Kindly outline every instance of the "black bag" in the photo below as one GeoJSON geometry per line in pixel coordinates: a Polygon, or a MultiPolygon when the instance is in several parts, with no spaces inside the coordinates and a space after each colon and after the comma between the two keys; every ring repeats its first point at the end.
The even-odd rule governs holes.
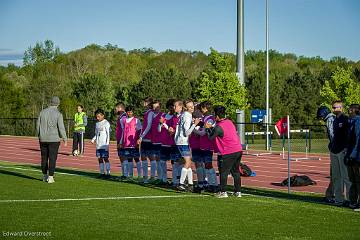
{"type": "Polygon", "coordinates": [[[246,164],[240,163],[240,168],[239,166],[240,174],[240,175],[246,177],[250,177],[252,174],[253,173],[251,169],[246,164]]]}
{"type": "MultiPolygon", "coordinates": [[[[316,182],[309,178],[308,176],[304,175],[301,176],[295,175],[291,177],[290,178],[290,186],[301,186],[316,185],[316,182]]],[[[288,184],[288,178],[284,179],[281,184],[283,186],[287,186],[288,184]]]]}

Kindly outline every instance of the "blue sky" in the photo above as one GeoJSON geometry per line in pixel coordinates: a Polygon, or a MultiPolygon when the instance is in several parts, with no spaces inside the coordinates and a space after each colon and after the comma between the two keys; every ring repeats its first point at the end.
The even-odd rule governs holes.
{"type": "MultiPolygon", "coordinates": [[[[137,48],[150,47],[158,51],[162,51],[168,49],[179,50],[202,51],[208,53],[210,47],[223,52],[236,52],[236,0],[111,0],[72,0],[0,0],[0,61],[3,63],[9,60],[16,61],[30,45],[34,45],[37,41],[52,40],[62,51],[66,52],[82,48],[91,43],[102,45],[109,43],[117,45],[128,50],[137,48]]],[[[356,61],[360,61],[360,1],[356,0],[269,0],[270,14],[270,47],[282,53],[288,52],[306,56],[318,56],[328,59],[334,56],[341,56],[356,61]]],[[[265,49],[265,0],[245,0],[245,50],[256,50],[265,49]]]]}

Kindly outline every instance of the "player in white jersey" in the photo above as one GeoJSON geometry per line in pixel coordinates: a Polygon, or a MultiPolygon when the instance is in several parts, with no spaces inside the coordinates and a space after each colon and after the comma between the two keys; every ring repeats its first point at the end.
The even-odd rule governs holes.
{"type": "Polygon", "coordinates": [[[109,177],[110,175],[109,149],[110,137],[110,123],[105,119],[105,115],[103,110],[102,109],[98,109],[95,113],[96,118],[98,122],[96,124],[95,131],[95,135],[91,141],[92,144],[96,143],[96,155],[98,158],[99,163],[100,177],[109,177]],[[106,168],[106,172],[105,174],[105,170],[106,168]]]}

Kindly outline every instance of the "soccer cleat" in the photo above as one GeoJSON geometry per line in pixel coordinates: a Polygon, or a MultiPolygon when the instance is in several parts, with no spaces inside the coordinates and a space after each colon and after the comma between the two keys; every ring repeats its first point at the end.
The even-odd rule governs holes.
{"type": "Polygon", "coordinates": [[[126,181],[127,179],[127,177],[123,175],[121,176],[120,177],[120,181],[126,181]]]}
{"type": "Polygon", "coordinates": [[[50,183],[54,183],[55,182],[53,176],[49,176],[48,179],[47,183],[48,181],[49,185],[50,183]]]}
{"type": "Polygon", "coordinates": [[[342,207],[344,204],[344,202],[338,201],[335,200],[333,204],[331,204],[338,207],[342,207]]]}
{"type": "Polygon", "coordinates": [[[217,191],[217,186],[212,185],[208,185],[207,189],[206,190],[211,193],[216,193],[217,191]]]}
{"type": "Polygon", "coordinates": [[[353,211],[358,212],[360,212],[360,207],[353,209],[353,211]]]}
{"type": "Polygon", "coordinates": [[[349,206],[350,209],[354,209],[359,208],[359,205],[354,203],[350,203],[349,206]]]}
{"type": "Polygon", "coordinates": [[[234,196],[239,198],[242,197],[241,192],[234,192],[233,195],[234,196]]]}
{"type": "Polygon", "coordinates": [[[219,192],[214,195],[218,198],[227,198],[228,196],[227,192],[219,192]]]}
{"type": "Polygon", "coordinates": [[[193,186],[194,185],[188,185],[187,190],[189,192],[193,192],[194,191],[193,186]]]}
{"type": "Polygon", "coordinates": [[[334,204],[335,202],[335,200],[334,199],[326,198],[325,197],[324,202],[330,204],[334,204]]]}
{"type": "Polygon", "coordinates": [[[47,182],[48,180],[48,176],[49,175],[45,174],[43,176],[43,182],[47,182]]]}
{"type": "Polygon", "coordinates": [[[74,156],[78,156],[79,155],[79,151],[78,150],[74,150],[72,155],[74,156]]]}
{"type": "Polygon", "coordinates": [[[196,186],[193,191],[194,193],[198,193],[201,194],[204,190],[204,188],[202,187],[196,186]]]}
{"type": "Polygon", "coordinates": [[[186,191],[187,189],[185,185],[184,184],[180,184],[177,188],[177,190],[182,191],[186,191]]]}
{"type": "Polygon", "coordinates": [[[161,181],[163,180],[157,179],[152,183],[155,185],[162,186],[166,185],[165,182],[161,181]]]}
{"type": "Polygon", "coordinates": [[[149,184],[149,181],[148,177],[143,176],[143,177],[140,181],[140,183],[145,184],[149,184]]]}
{"type": "Polygon", "coordinates": [[[154,177],[150,177],[148,181],[150,184],[156,184],[154,183],[158,180],[154,177]]]}

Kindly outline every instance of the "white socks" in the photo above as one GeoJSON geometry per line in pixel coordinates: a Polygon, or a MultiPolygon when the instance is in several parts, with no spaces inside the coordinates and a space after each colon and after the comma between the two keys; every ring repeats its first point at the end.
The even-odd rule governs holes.
{"type": "Polygon", "coordinates": [[[188,168],[187,171],[188,183],[189,185],[193,185],[193,173],[191,168],[188,168]]]}
{"type": "Polygon", "coordinates": [[[180,184],[184,184],[185,180],[187,176],[187,169],[183,167],[181,170],[180,180],[180,184]]]}
{"type": "Polygon", "coordinates": [[[180,183],[180,184],[184,184],[186,177],[188,178],[188,184],[192,185],[193,183],[193,178],[192,169],[190,168],[187,169],[183,167],[181,170],[180,183]]]}

